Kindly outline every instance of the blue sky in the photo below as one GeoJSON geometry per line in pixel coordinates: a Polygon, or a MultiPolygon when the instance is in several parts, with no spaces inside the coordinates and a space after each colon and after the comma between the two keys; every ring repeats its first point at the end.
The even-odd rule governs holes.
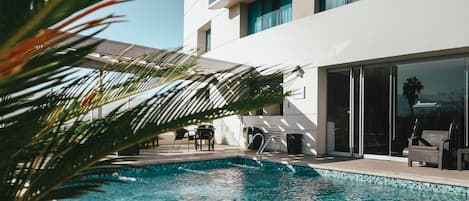
{"type": "Polygon", "coordinates": [[[134,1],[123,3],[102,9],[85,18],[84,20],[105,16],[112,13],[118,15],[126,15],[123,19],[127,20],[127,22],[113,24],[106,30],[98,35],[97,37],[120,41],[152,47],[159,48],[174,48],[182,46],[183,14],[183,0],[134,0],[134,1]]]}

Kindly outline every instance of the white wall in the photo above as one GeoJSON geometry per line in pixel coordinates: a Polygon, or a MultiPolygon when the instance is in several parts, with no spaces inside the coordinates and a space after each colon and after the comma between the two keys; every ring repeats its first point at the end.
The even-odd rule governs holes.
{"type": "MultiPolygon", "coordinates": [[[[326,66],[384,58],[396,57],[426,52],[469,47],[469,0],[453,0],[449,1],[435,0],[362,0],[357,2],[306,17],[254,34],[235,40],[228,41],[212,46],[212,50],[202,56],[233,62],[254,65],[307,65],[312,67],[307,70],[303,79],[296,80],[292,88],[306,87],[306,100],[289,99],[291,107],[285,107],[285,117],[290,121],[306,120],[311,122],[312,126],[305,129],[312,132],[311,137],[316,144],[311,153],[316,152],[320,154],[325,152],[325,126],[324,79],[317,74],[323,74],[316,66],[326,66]]],[[[204,16],[208,13],[219,13],[226,12],[227,8],[208,12],[207,6],[192,10],[190,16],[204,16]]],[[[217,31],[217,24],[212,25],[213,40],[220,35],[226,34],[230,37],[232,29],[222,29],[217,31]]],[[[198,27],[193,23],[204,20],[189,19],[185,16],[185,28],[198,27]]],[[[189,46],[194,42],[189,38],[183,42],[189,46]]],[[[222,23],[224,19],[218,19],[216,23],[222,23]]]]}
{"type": "Polygon", "coordinates": [[[239,116],[231,116],[229,117],[228,117],[216,120],[213,121],[213,124],[216,129],[215,132],[215,142],[218,144],[227,144],[232,145],[239,146],[244,149],[244,144],[246,140],[244,134],[242,133],[243,125],[242,127],[241,117],[239,116]]]}
{"type": "Polygon", "coordinates": [[[469,23],[468,0],[453,0],[449,3],[441,0],[395,0],[391,1],[385,0],[363,0],[293,21],[240,39],[215,48],[203,56],[248,64],[311,64],[315,66],[323,66],[416,53],[469,46],[469,23]]]}
{"type": "MultiPolygon", "coordinates": [[[[183,45],[185,52],[191,52],[197,48],[198,36],[198,31],[202,26],[211,21],[211,20],[224,12],[226,12],[225,9],[213,10],[208,10],[208,0],[184,0],[184,16],[183,39],[183,45]]],[[[213,46],[213,39],[212,41],[212,48],[213,46]]],[[[214,34],[212,31],[212,35],[214,34]]]]}
{"type": "Polygon", "coordinates": [[[211,47],[212,49],[220,47],[227,43],[232,42],[240,38],[241,35],[245,35],[240,27],[244,24],[241,15],[242,10],[240,5],[233,6],[229,9],[224,8],[215,10],[208,9],[208,0],[185,0],[184,25],[184,36],[183,47],[186,52],[190,52],[194,49],[200,48],[201,43],[200,38],[200,33],[197,31],[209,23],[210,25],[212,38],[211,39],[211,47]]]}
{"type": "MultiPolygon", "coordinates": [[[[184,30],[183,47],[186,52],[192,52],[192,50],[199,48],[204,44],[203,37],[197,31],[209,22],[211,26],[212,36],[212,49],[223,46],[227,44],[235,41],[247,34],[247,4],[244,4],[244,8],[240,3],[229,8],[215,9],[208,9],[208,0],[184,0],[184,30]]],[[[293,14],[292,18],[297,19],[313,14],[314,8],[314,0],[292,0],[293,14]]]]}

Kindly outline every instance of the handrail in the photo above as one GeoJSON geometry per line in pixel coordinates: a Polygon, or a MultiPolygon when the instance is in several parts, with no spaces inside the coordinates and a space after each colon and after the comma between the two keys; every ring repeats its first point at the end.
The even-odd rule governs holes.
{"type": "Polygon", "coordinates": [[[256,154],[256,158],[260,160],[262,159],[262,154],[265,149],[270,142],[272,141],[276,142],[276,141],[281,139],[280,136],[270,136],[266,142],[262,144],[260,149],[258,150],[256,154]]]}
{"type": "MultiPolygon", "coordinates": [[[[256,133],[253,137],[252,142],[250,142],[246,148],[248,149],[251,144],[253,143],[255,138],[259,136],[261,137],[261,144],[260,146],[261,148],[264,143],[264,137],[262,133],[256,133]]],[[[245,151],[245,164],[246,166],[247,156],[247,151],[245,151]]],[[[256,153],[256,159],[257,157],[257,151],[256,153]]]]}

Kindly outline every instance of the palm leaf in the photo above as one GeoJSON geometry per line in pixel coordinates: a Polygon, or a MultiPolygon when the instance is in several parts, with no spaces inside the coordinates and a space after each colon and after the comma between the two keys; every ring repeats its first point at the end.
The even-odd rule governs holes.
{"type": "MultiPolygon", "coordinates": [[[[55,161],[56,167],[63,171],[44,174],[43,179],[37,181],[34,186],[42,186],[38,184],[46,186],[51,186],[55,182],[57,187],[65,182],[70,176],[87,169],[95,161],[112,153],[126,148],[138,143],[154,137],[159,133],[175,129],[179,127],[196,123],[199,121],[206,121],[227,116],[261,107],[267,104],[277,103],[282,100],[284,95],[282,91],[273,91],[266,93],[250,96],[248,84],[261,76],[252,76],[253,70],[247,70],[243,79],[233,79],[231,83],[237,81],[238,85],[218,95],[213,96],[211,100],[216,100],[225,99],[221,101],[212,102],[204,96],[200,96],[199,93],[194,93],[194,89],[205,86],[207,83],[202,81],[207,80],[211,80],[212,76],[208,75],[196,81],[191,82],[182,86],[176,85],[165,91],[159,93],[134,108],[121,113],[117,112],[108,116],[97,124],[89,125],[88,136],[86,141],[78,145],[74,144],[76,147],[63,155],[59,160],[55,161]],[[200,106],[207,105],[194,110],[175,110],[196,104],[200,106]],[[56,181],[45,178],[57,178],[56,181]],[[174,107],[175,103],[180,108],[174,107]]],[[[219,82],[214,88],[226,88],[226,82],[219,82]]]]}
{"type": "Polygon", "coordinates": [[[0,8],[5,10],[6,15],[1,18],[7,29],[0,36],[2,43],[0,47],[0,77],[7,77],[17,73],[23,69],[26,62],[44,52],[49,48],[59,44],[76,34],[91,28],[108,25],[113,22],[109,20],[120,16],[115,16],[111,15],[100,19],[90,21],[68,28],[69,25],[86,15],[98,9],[114,4],[124,2],[117,0],[106,0],[89,8],[65,21],[57,24],[53,27],[49,27],[51,22],[55,24],[59,20],[61,20],[84,7],[91,5],[97,1],[75,1],[71,3],[66,1],[58,0],[42,0],[20,1],[6,0],[0,8]],[[26,22],[21,19],[17,20],[18,13],[12,13],[9,11],[17,9],[22,10],[28,13],[26,22]],[[25,7],[25,2],[28,2],[29,7],[25,7]],[[41,20],[52,20],[50,22],[41,20]]]}
{"type": "MultiPolygon", "coordinates": [[[[273,84],[277,80],[293,74],[294,70],[290,69],[276,71],[271,68],[250,68],[239,66],[212,73],[200,74],[194,62],[197,58],[181,54],[176,51],[164,51],[147,54],[132,60],[120,59],[86,75],[77,74],[77,68],[83,60],[101,41],[89,44],[84,42],[91,37],[71,38],[73,34],[89,28],[108,25],[115,16],[110,16],[84,23],[71,28],[64,28],[69,24],[84,15],[102,7],[123,1],[104,1],[63,22],[64,17],[98,1],[79,1],[67,4],[57,0],[31,1],[30,8],[22,4],[17,9],[28,10],[30,20],[21,19],[15,24],[7,25],[8,31],[1,34],[0,39],[4,42],[0,48],[0,95],[1,99],[0,112],[0,175],[0,200],[46,200],[76,197],[90,191],[98,191],[101,184],[115,181],[97,177],[126,167],[115,160],[127,161],[127,158],[113,159],[107,158],[110,154],[155,137],[160,133],[174,130],[180,127],[244,112],[271,104],[281,102],[286,94],[280,85],[273,84]],[[101,118],[90,120],[84,118],[90,111],[122,99],[131,97],[155,89],[154,95],[134,107],[125,109],[123,103],[101,118]],[[69,30],[72,34],[58,31],[69,30]]],[[[7,8],[17,5],[12,1],[4,1],[0,9],[7,8]]],[[[12,19],[12,13],[7,13],[7,18],[12,19]]],[[[2,22],[7,22],[5,18],[1,18],[2,22]]]]}

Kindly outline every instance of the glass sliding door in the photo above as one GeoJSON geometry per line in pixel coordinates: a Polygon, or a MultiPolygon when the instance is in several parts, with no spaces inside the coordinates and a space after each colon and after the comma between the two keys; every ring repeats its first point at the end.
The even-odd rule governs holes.
{"type": "Polygon", "coordinates": [[[351,143],[353,152],[355,154],[360,154],[360,93],[361,71],[361,67],[357,67],[352,69],[352,84],[351,88],[353,91],[351,95],[351,105],[353,105],[352,110],[351,116],[352,116],[351,122],[353,123],[353,129],[352,127],[353,133],[353,142],[351,143]]]}
{"type": "Polygon", "coordinates": [[[469,58],[455,58],[429,61],[398,63],[330,70],[327,74],[327,152],[332,153],[385,159],[404,160],[396,157],[406,157],[408,153],[408,138],[411,137],[415,119],[419,118],[424,130],[448,130],[451,123],[456,126],[455,134],[452,139],[451,148],[469,147],[469,58]]]}
{"type": "Polygon", "coordinates": [[[465,97],[466,101],[465,102],[466,106],[464,107],[466,108],[465,111],[465,147],[469,147],[469,58],[466,58],[466,69],[465,76],[466,80],[465,81],[465,92],[466,90],[465,97]]]}
{"type": "Polygon", "coordinates": [[[390,95],[389,97],[390,86],[390,82],[389,78],[390,74],[390,66],[377,66],[375,67],[367,67],[363,69],[364,77],[364,97],[363,104],[364,128],[364,154],[387,155],[389,154],[389,111],[390,95]]]}
{"type": "Polygon", "coordinates": [[[451,122],[458,124],[454,141],[454,146],[460,147],[465,145],[465,105],[467,104],[465,100],[466,67],[465,58],[461,59],[452,59],[424,62],[397,65],[396,108],[396,128],[395,137],[392,142],[392,156],[405,156],[407,145],[407,140],[411,135],[413,125],[416,118],[420,120],[424,129],[429,130],[448,130],[451,122]]]}
{"type": "Polygon", "coordinates": [[[349,68],[344,70],[334,71],[329,71],[327,74],[327,148],[329,153],[336,152],[350,152],[350,137],[349,139],[350,131],[350,72],[349,68]]]}

